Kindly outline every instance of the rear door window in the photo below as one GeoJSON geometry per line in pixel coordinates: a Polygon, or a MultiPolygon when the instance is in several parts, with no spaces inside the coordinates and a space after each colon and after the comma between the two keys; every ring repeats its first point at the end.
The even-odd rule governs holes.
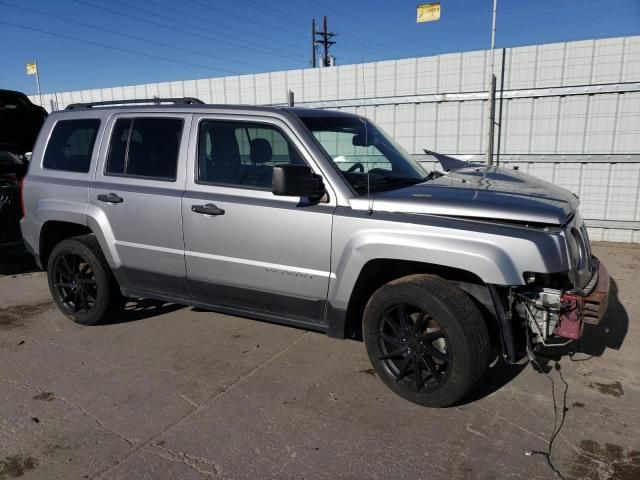
{"type": "Polygon", "coordinates": [[[167,181],[175,181],[176,176],[180,144],[183,127],[183,120],[174,118],[123,118],[117,120],[113,130],[105,172],[108,175],[141,177],[167,181]]]}
{"type": "Polygon", "coordinates": [[[62,120],[57,122],[54,127],[44,154],[43,165],[45,169],[59,170],[82,173],[87,173],[90,168],[92,154],[100,123],[100,119],[79,119],[75,120],[62,120]]]}

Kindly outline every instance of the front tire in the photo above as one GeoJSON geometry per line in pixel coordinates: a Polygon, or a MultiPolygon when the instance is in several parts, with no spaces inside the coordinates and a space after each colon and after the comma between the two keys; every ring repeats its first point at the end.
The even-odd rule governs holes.
{"type": "Polygon", "coordinates": [[[383,286],[374,293],[366,305],[363,320],[363,333],[368,355],[378,375],[386,385],[403,398],[418,404],[431,407],[445,407],[456,403],[479,383],[488,367],[490,358],[490,345],[488,332],[480,311],[466,294],[444,279],[430,275],[413,275],[395,280],[383,286]]]}
{"type": "Polygon", "coordinates": [[[49,288],[58,308],[69,318],[75,322],[84,325],[96,325],[104,322],[109,314],[112,304],[117,302],[119,294],[115,280],[95,236],[91,235],[85,235],[64,240],[55,246],[49,257],[47,268],[49,288]]]}

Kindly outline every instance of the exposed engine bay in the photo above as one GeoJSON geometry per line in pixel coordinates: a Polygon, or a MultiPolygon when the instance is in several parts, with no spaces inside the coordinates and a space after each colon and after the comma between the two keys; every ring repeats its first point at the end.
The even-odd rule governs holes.
{"type": "Polygon", "coordinates": [[[594,258],[594,268],[592,277],[583,289],[530,288],[514,294],[513,308],[518,317],[522,319],[525,325],[529,345],[534,348],[563,346],[582,337],[584,323],[598,325],[607,308],[607,297],[603,292],[608,292],[610,280],[607,270],[594,258]]]}

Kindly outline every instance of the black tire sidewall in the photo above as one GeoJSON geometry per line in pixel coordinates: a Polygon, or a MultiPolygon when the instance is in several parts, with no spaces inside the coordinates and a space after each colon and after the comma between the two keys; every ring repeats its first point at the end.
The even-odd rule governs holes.
{"type": "MultiPolygon", "coordinates": [[[[472,351],[476,346],[470,340],[463,323],[465,319],[458,318],[452,308],[422,285],[411,282],[390,283],[382,287],[372,296],[365,309],[363,324],[363,334],[370,361],[381,379],[394,392],[408,400],[421,405],[433,407],[442,407],[449,406],[457,401],[467,393],[474,382],[475,358],[472,351]],[[432,315],[447,337],[448,353],[451,360],[445,383],[434,391],[420,393],[408,389],[406,385],[397,383],[389,374],[379,357],[378,339],[375,333],[378,320],[384,311],[398,302],[404,302],[420,308],[432,315]]],[[[439,282],[432,282],[431,288],[437,288],[439,282]]]]}
{"type": "Polygon", "coordinates": [[[103,263],[89,247],[85,244],[81,238],[73,238],[62,241],[54,247],[49,258],[47,267],[48,281],[50,292],[59,309],[69,318],[78,324],[87,325],[95,325],[101,323],[105,318],[109,310],[112,289],[110,279],[110,272],[106,271],[103,263]],[[54,284],[53,268],[59,257],[70,253],[78,256],[88,263],[95,277],[97,292],[97,296],[95,304],[88,313],[78,312],[74,313],[65,308],[54,284]]]}

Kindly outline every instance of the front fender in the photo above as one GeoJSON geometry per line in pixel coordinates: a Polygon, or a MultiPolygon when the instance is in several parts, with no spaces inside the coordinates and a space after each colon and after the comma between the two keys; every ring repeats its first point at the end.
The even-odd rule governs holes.
{"type": "Polygon", "coordinates": [[[334,248],[332,252],[332,278],[330,282],[328,299],[333,308],[346,309],[352,292],[361,271],[369,261],[381,259],[417,262],[462,270],[473,274],[487,284],[516,286],[524,284],[523,271],[553,272],[566,270],[568,263],[560,235],[531,229],[505,227],[501,225],[458,222],[435,219],[429,225],[413,223],[395,221],[399,217],[394,216],[375,221],[375,217],[363,218],[336,218],[334,224],[334,248]],[[370,228],[364,228],[365,222],[378,224],[370,228]]]}

